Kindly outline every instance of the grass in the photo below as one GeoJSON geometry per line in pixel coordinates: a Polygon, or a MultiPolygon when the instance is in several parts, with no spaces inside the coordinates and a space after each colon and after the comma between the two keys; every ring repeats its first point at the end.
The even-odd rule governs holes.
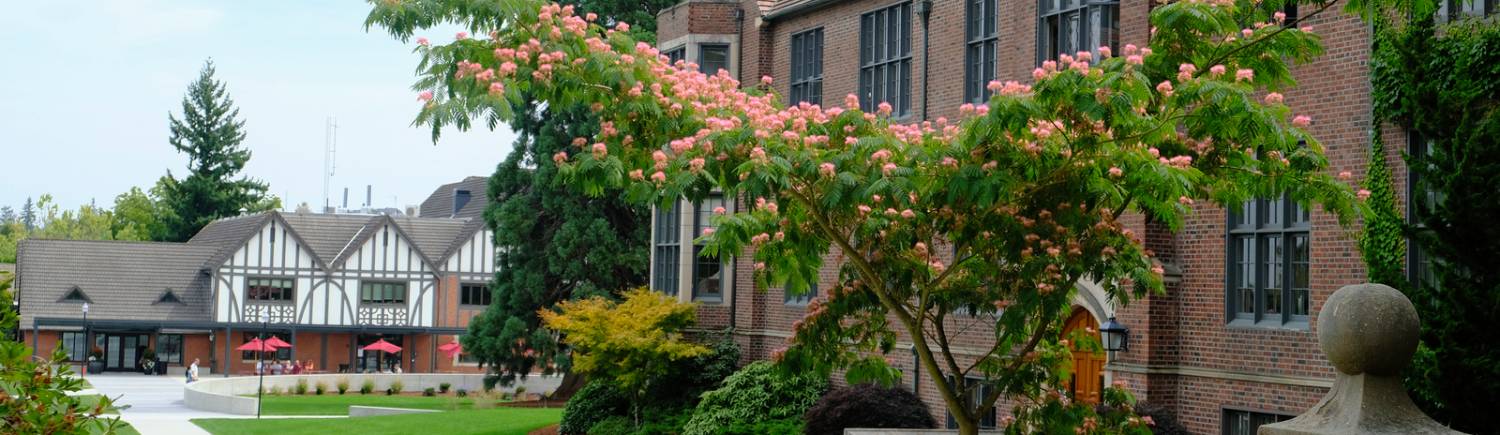
{"type": "Polygon", "coordinates": [[[448,435],[476,434],[511,435],[524,435],[533,430],[560,422],[561,408],[497,408],[495,409],[458,411],[426,414],[413,414],[355,418],[321,419],[192,419],[193,423],[215,435],[279,435],[357,433],[362,435],[383,434],[432,433],[448,435]]]}
{"type": "Polygon", "coordinates": [[[439,410],[458,410],[473,409],[475,397],[458,398],[451,396],[424,397],[419,395],[401,395],[387,396],[383,394],[365,395],[321,395],[264,396],[262,400],[262,414],[267,415],[347,415],[349,406],[354,405],[439,410]]]}

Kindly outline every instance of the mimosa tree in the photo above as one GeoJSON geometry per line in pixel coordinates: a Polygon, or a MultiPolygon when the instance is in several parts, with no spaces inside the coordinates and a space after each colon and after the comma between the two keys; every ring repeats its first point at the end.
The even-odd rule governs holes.
{"type": "Polygon", "coordinates": [[[1033,71],[1031,83],[991,82],[995,96],[982,106],[963,105],[961,118],[906,123],[891,119],[888,103],[866,113],[853,95],[840,106],[784,105],[769,91],[770,77],[746,89],[725,73],[707,77],[687,63],[670,64],[653,46],[630,39],[625,22],[606,28],[566,7],[523,0],[496,2],[508,19],[484,40],[460,35],[452,44],[425,46],[419,123],[439,128],[479,116],[507,119],[521,94],[547,105],[589,107],[602,119],[599,134],[575,138],[571,149],[553,155],[568,183],[594,196],[621,186],[633,198],[668,204],[680,197],[700,198],[717,189],[750,205],[735,214],[716,209],[716,230],[702,234],[706,255],[752,255],[757,283],[806,292],[830,252],[836,253],[839,282],[811,304],[780,359],[868,375],[892,372],[880,368],[898,340],[910,340],[931,379],[982,378],[980,384],[935,383],[963,433],[975,433],[980,412],[1003,398],[1017,402],[1018,428],[1072,424],[1094,431],[1087,421],[1058,422],[1039,415],[1061,401],[1052,386],[1062,384],[1069,351],[1060,330],[1078,280],[1093,280],[1119,304],[1162,290],[1162,267],[1118,218],[1132,212],[1176,230],[1199,201],[1228,206],[1258,197],[1288,196],[1301,203],[1316,203],[1344,218],[1352,216],[1358,197],[1328,172],[1322,148],[1306,130],[1313,120],[1286,107],[1278,90],[1293,85],[1287,62],[1311,60],[1321,50],[1316,36],[1246,3],[1189,1],[1155,7],[1151,44],[1062,55],[1033,71]],[[961,308],[993,321],[994,341],[980,358],[959,358],[951,347],[945,318],[961,308]],[[982,387],[990,393],[976,403],[965,399],[982,387]],[[938,256],[939,246],[956,254],[938,256]]]}

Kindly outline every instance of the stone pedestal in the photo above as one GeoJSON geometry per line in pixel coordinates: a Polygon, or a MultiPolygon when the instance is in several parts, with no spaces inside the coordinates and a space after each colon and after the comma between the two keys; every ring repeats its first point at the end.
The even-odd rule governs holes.
{"type": "Polygon", "coordinates": [[[1420,325],[1414,306],[1397,290],[1381,284],[1363,284],[1344,287],[1334,293],[1320,310],[1317,324],[1320,347],[1338,372],[1333,388],[1319,403],[1305,413],[1293,419],[1259,427],[1259,435],[1408,434],[1461,434],[1430,419],[1414,405],[1404,390],[1400,373],[1409,363],[1417,345],[1420,325]]]}

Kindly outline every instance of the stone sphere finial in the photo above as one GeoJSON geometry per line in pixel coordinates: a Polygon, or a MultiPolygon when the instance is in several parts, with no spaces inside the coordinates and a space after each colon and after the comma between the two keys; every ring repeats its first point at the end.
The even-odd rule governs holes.
{"type": "Polygon", "coordinates": [[[1342,373],[1350,375],[1370,374],[1380,376],[1396,376],[1409,364],[1418,344],[1420,327],[1418,315],[1411,301],[1396,289],[1380,284],[1360,284],[1343,287],[1331,295],[1319,312],[1317,322],[1319,345],[1331,364],[1342,373]]]}

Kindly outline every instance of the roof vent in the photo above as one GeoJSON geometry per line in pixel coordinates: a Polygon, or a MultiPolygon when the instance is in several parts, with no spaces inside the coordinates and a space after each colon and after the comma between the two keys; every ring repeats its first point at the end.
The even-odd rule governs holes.
{"type": "Polygon", "coordinates": [[[452,215],[456,217],[459,213],[467,204],[470,200],[472,196],[471,192],[466,189],[457,189],[454,194],[452,215]]]}
{"type": "Polygon", "coordinates": [[[173,292],[171,288],[167,288],[164,292],[153,304],[171,303],[180,304],[185,303],[173,292]]]}
{"type": "Polygon", "coordinates": [[[92,300],[77,286],[75,286],[70,289],[68,293],[63,296],[58,302],[79,302],[92,303],[92,300]]]}

